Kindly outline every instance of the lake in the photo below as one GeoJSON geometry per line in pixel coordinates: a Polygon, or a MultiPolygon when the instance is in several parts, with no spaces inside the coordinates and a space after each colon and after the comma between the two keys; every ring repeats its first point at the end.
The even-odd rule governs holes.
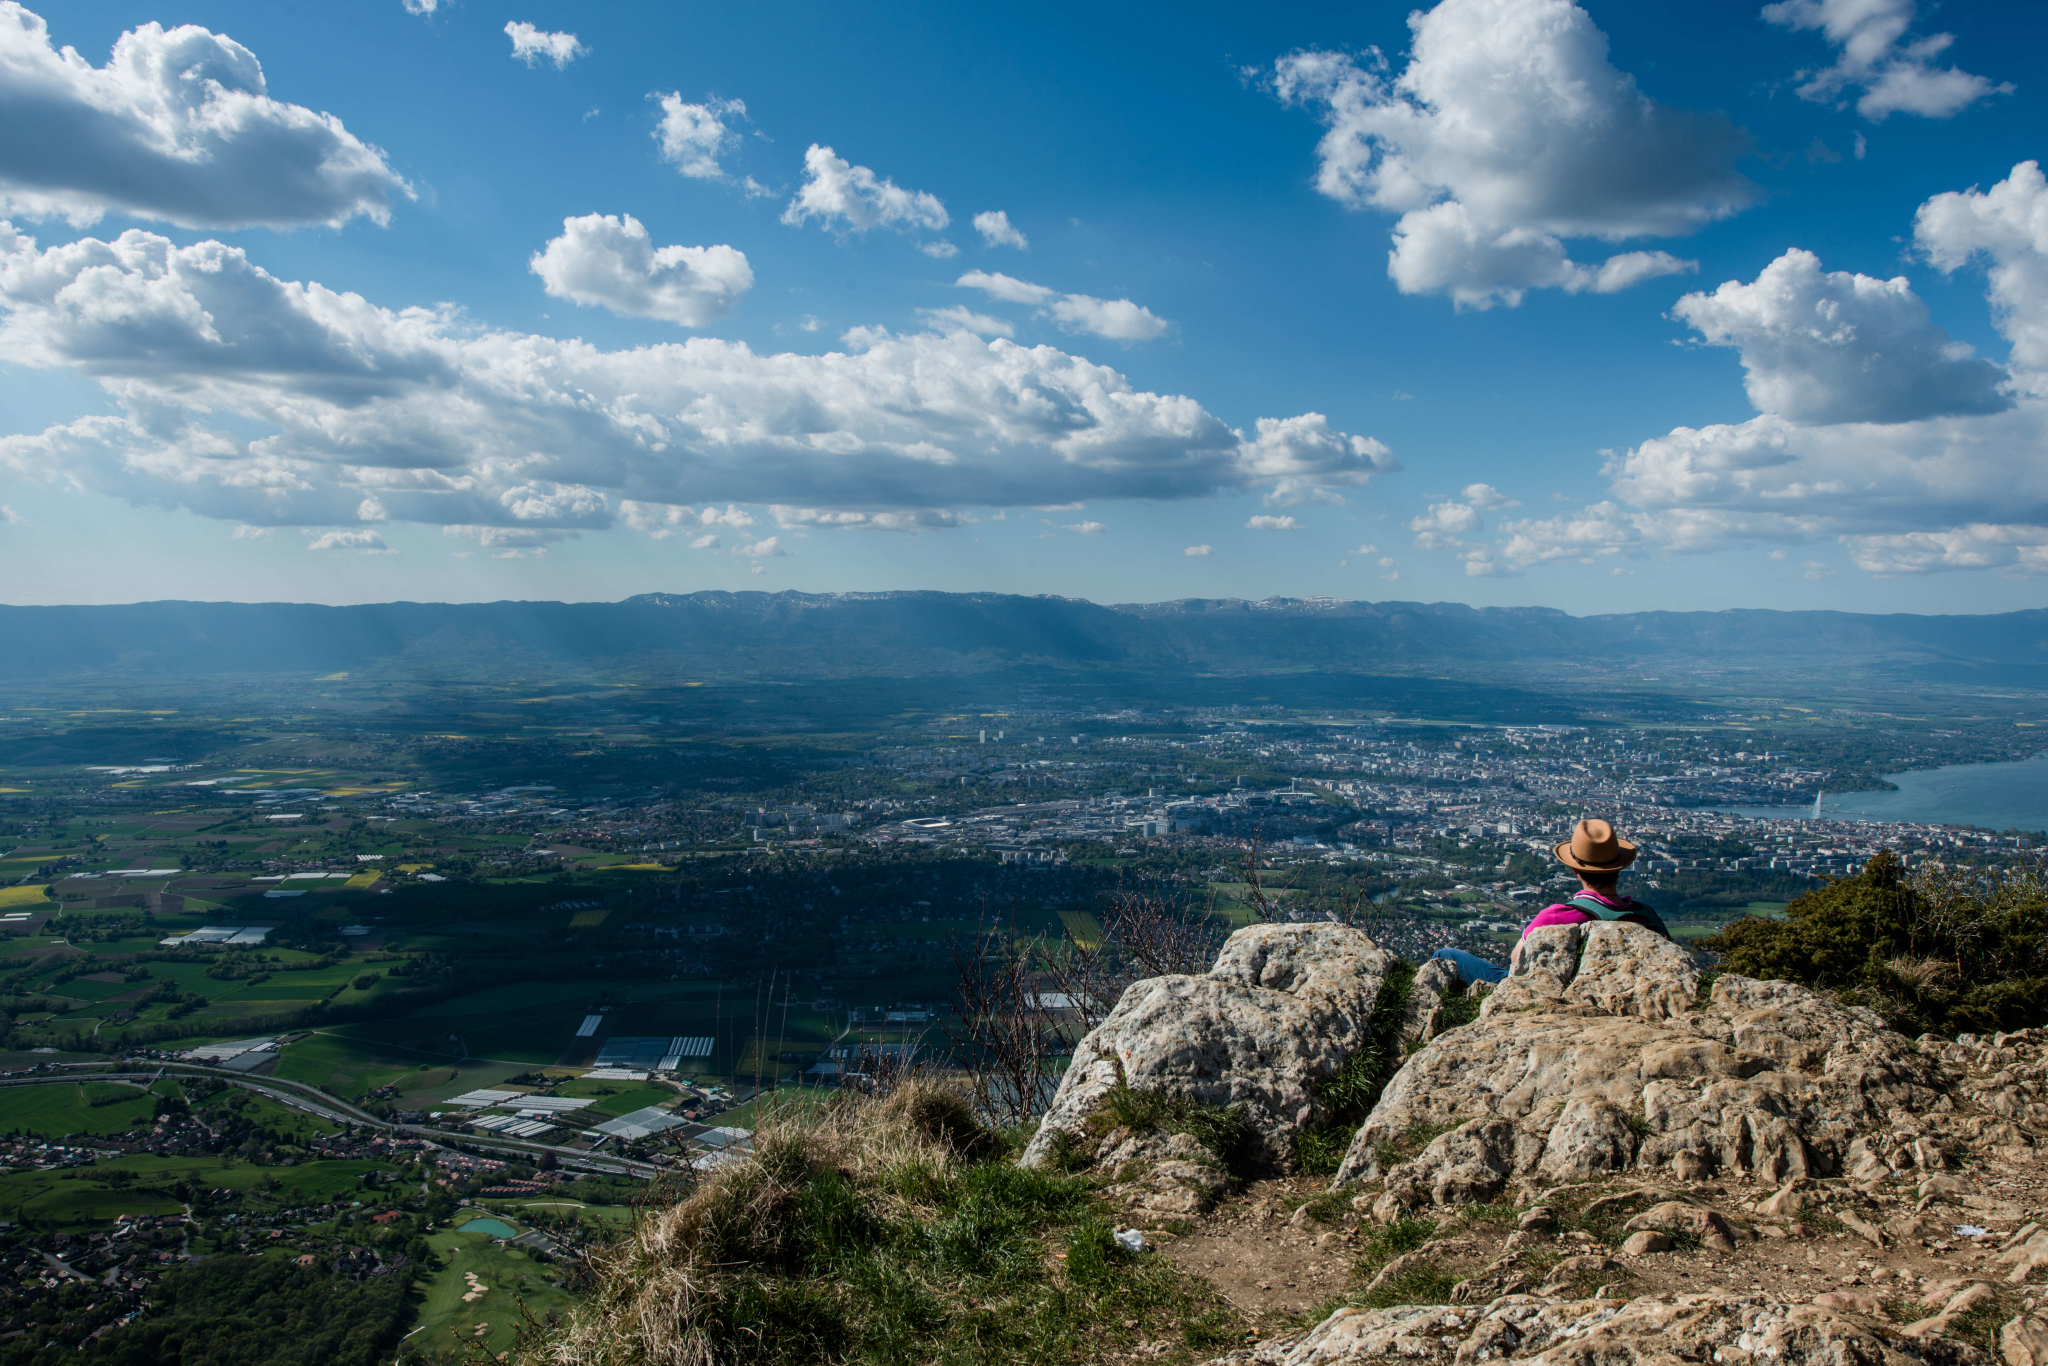
{"type": "MultiPolygon", "coordinates": [[[[1857,821],[1894,821],[1973,825],[1992,830],[2048,831],[2048,754],[2017,762],[1951,766],[1932,770],[1885,775],[1896,791],[1827,794],[1822,813],[1826,819],[1857,821]]],[[[1811,811],[1810,807],[1736,807],[1737,813],[1753,817],[1796,818],[1811,811]]]]}

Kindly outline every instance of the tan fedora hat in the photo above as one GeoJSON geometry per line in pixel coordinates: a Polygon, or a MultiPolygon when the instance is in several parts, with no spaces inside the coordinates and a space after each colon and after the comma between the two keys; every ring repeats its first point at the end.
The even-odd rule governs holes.
{"type": "Polygon", "coordinates": [[[1609,823],[1602,820],[1590,819],[1578,822],[1571,839],[1554,845],[1554,856],[1562,863],[1577,870],[1591,872],[1616,872],[1634,863],[1638,853],[1636,846],[1620,838],[1609,823]]]}

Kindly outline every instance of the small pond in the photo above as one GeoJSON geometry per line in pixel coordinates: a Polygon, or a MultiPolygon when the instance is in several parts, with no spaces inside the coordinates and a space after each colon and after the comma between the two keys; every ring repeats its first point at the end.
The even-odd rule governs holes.
{"type": "Polygon", "coordinates": [[[459,1226],[457,1231],[466,1234],[474,1233],[487,1235],[494,1238],[510,1238],[516,1236],[517,1230],[497,1218],[481,1217],[469,1221],[459,1226]]]}

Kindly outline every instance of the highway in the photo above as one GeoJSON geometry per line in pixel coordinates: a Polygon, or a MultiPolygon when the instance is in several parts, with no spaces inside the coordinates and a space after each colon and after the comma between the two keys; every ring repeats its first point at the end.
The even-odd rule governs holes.
{"type": "Polygon", "coordinates": [[[487,1151],[530,1160],[551,1153],[561,1165],[610,1174],[652,1179],[667,1169],[628,1158],[597,1154],[574,1148],[453,1132],[425,1125],[395,1124],[308,1085],[276,1078],[255,1078],[241,1072],[194,1063],[165,1061],[150,1063],[146,1070],[103,1063],[64,1063],[62,1073],[27,1077],[0,1077],[0,1086],[68,1084],[84,1078],[142,1086],[166,1076],[208,1076],[248,1090],[320,1118],[424,1139],[435,1145],[487,1151]]]}

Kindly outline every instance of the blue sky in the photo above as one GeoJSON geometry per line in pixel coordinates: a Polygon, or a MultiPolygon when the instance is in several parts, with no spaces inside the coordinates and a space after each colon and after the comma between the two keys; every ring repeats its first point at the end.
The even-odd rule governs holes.
{"type": "Polygon", "coordinates": [[[1544,604],[1585,611],[1748,606],[1975,612],[2042,605],[2048,546],[2048,198],[2039,169],[2045,16],[2038,6],[1869,0],[1683,5],[1454,0],[1412,14],[1401,5],[1112,7],[373,4],[0,5],[0,125],[35,132],[0,142],[0,504],[11,600],[614,598],[645,590],[938,588],[1060,593],[1106,601],[1278,594],[1544,604]]]}

